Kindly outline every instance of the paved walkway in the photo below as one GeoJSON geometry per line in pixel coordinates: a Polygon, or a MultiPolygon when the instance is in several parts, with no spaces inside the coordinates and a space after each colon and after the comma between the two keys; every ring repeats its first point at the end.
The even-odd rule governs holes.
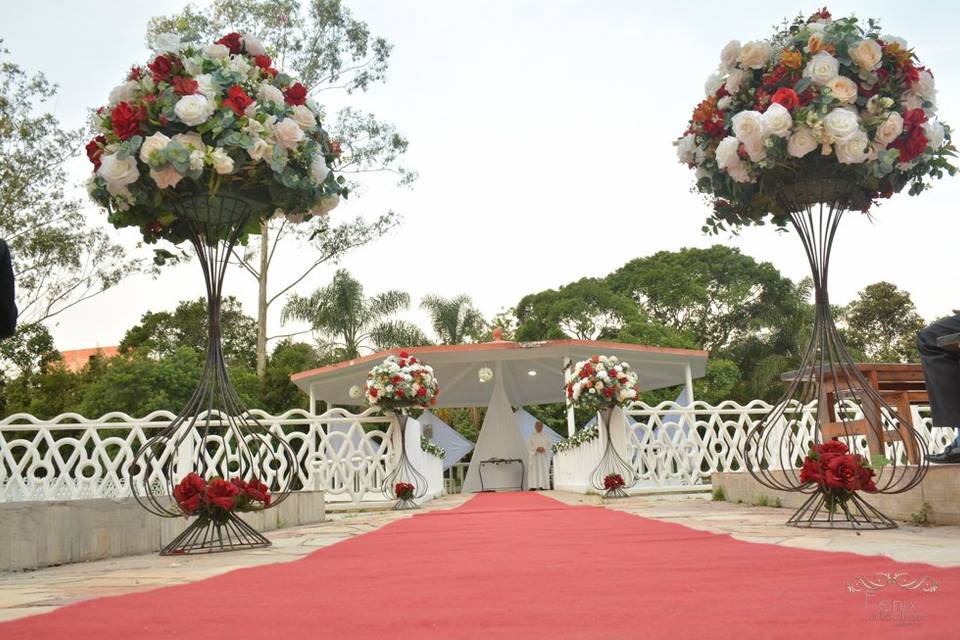
{"type": "MultiPolygon", "coordinates": [[[[154,554],[53,567],[32,572],[0,574],[0,622],[50,611],[67,604],[92,598],[141,591],[162,586],[189,583],[240,568],[294,560],[321,548],[375,530],[393,521],[409,517],[411,512],[376,511],[372,512],[329,514],[325,523],[276,531],[267,534],[274,543],[272,548],[184,558],[161,557],[154,554]]],[[[568,504],[603,504],[608,508],[716,533],[726,533],[740,540],[816,550],[846,551],[867,555],[886,555],[903,562],[922,562],[943,567],[960,567],[960,527],[919,527],[904,525],[899,530],[862,532],[808,530],[782,526],[789,515],[788,509],[756,507],[710,501],[709,496],[676,494],[645,496],[605,502],[598,497],[555,492],[545,493],[568,504]]],[[[453,508],[465,502],[468,496],[454,495],[435,500],[420,512],[453,508]]]]}

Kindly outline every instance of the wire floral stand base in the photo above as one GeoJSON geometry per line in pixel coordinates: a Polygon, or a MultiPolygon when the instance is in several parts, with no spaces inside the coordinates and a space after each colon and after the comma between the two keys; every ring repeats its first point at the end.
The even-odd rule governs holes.
{"type": "Polygon", "coordinates": [[[603,494],[603,498],[607,499],[626,498],[630,495],[621,487],[610,489],[603,494]]]}
{"type": "Polygon", "coordinates": [[[418,509],[419,506],[412,498],[408,499],[398,498],[393,507],[393,510],[405,510],[418,509]]]}
{"type": "Polygon", "coordinates": [[[398,459],[396,465],[385,477],[381,486],[381,490],[386,496],[397,498],[393,508],[397,510],[418,509],[419,505],[414,501],[422,498],[426,495],[427,485],[427,480],[413,465],[406,454],[405,439],[405,428],[409,417],[405,411],[397,415],[399,438],[400,442],[398,459]],[[399,483],[405,483],[413,486],[413,496],[403,498],[397,496],[396,488],[399,483]]]}
{"type": "Polygon", "coordinates": [[[625,489],[633,486],[638,481],[638,476],[632,465],[628,464],[619,453],[613,443],[610,428],[610,423],[613,412],[613,407],[601,410],[600,415],[601,424],[599,428],[603,429],[606,437],[605,447],[600,461],[592,473],[591,480],[593,488],[598,492],[603,491],[605,497],[628,497],[625,489]],[[605,485],[605,478],[613,474],[619,475],[624,481],[623,486],[608,490],[605,485]]]}
{"type": "Polygon", "coordinates": [[[786,523],[790,526],[805,528],[824,528],[877,530],[898,528],[897,524],[878,510],[859,497],[856,492],[850,493],[846,500],[833,499],[823,491],[815,491],[790,518],[786,523]]]}
{"type": "Polygon", "coordinates": [[[205,517],[198,517],[177,537],[161,550],[160,555],[166,556],[175,555],[204,554],[245,549],[269,547],[271,542],[236,515],[231,513],[225,520],[220,521],[205,517]]]}

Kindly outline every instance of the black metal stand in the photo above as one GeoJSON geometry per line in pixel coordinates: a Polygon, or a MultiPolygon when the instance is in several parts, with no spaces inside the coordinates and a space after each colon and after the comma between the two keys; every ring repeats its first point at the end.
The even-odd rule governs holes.
{"type": "Polygon", "coordinates": [[[604,497],[616,498],[628,496],[626,489],[633,486],[638,481],[638,475],[634,468],[623,459],[617,451],[611,436],[610,423],[614,409],[610,407],[602,410],[599,414],[601,418],[599,428],[603,429],[606,436],[604,452],[599,463],[592,473],[592,485],[595,490],[604,492],[604,497]],[[613,490],[606,490],[604,479],[611,474],[618,474],[624,479],[624,487],[613,490]]]}
{"type": "Polygon", "coordinates": [[[883,529],[896,529],[897,524],[858,496],[856,492],[850,493],[846,499],[835,499],[818,490],[810,496],[798,510],[788,519],[787,524],[795,527],[818,528],[883,529]]]}
{"type": "Polygon", "coordinates": [[[404,411],[397,415],[399,436],[400,436],[400,454],[396,466],[385,477],[381,487],[382,492],[387,496],[398,499],[393,508],[397,510],[416,509],[420,507],[414,500],[421,499],[426,495],[427,485],[427,480],[412,464],[407,456],[405,446],[405,428],[409,415],[404,411]],[[403,499],[398,497],[395,492],[396,484],[401,482],[410,484],[414,486],[413,498],[403,499]]]}
{"type": "Polygon", "coordinates": [[[778,200],[801,239],[812,273],[815,295],[815,315],[811,338],[799,368],[779,402],[748,434],[744,446],[744,456],[749,472],[762,484],[773,489],[815,493],[787,523],[796,526],[841,526],[853,528],[888,528],[892,521],[854,495],[851,499],[856,509],[844,508],[822,521],[816,514],[823,504],[818,502],[819,486],[799,481],[799,468],[813,441],[797,439],[797,434],[805,431],[804,407],[816,400],[815,441],[841,438],[854,453],[864,444],[873,445],[867,457],[882,455],[889,462],[877,471],[875,482],[880,493],[897,493],[909,490],[921,482],[927,470],[925,442],[917,435],[910,422],[897,414],[863,376],[843,343],[833,319],[827,286],[832,248],[843,213],[864,204],[848,182],[830,178],[802,180],[779,193],[778,200]],[[837,408],[831,407],[830,397],[836,400],[837,408]]]}
{"type": "MultiPolygon", "coordinates": [[[[202,195],[181,198],[178,210],[191,242],[199,257],[205,280],[208,305],[208,348],[200,383],[187,404],[165,429],[145,443],[135,456],[129,470],[130,483],[135,497],[144,508],[160,517],[180,517],[184,515],[172,497],[174,487],[188,473],[195,472],[207,480],[213,477],[255,479],[265,483],[272,496],[271,507],[281,503],[292,491],[299,460],[281,433],[273,433],[261,424],[242,403],[229,379],[222,348],[220,318],[222,286],[230,254],[259,204],[241,196],[223,193],[213,197],[202,195]]],[[[220,525],[200,518],[163,550],[164,554],[211,552],[263,546],[270,542],[233,515],[220,525]]]]}

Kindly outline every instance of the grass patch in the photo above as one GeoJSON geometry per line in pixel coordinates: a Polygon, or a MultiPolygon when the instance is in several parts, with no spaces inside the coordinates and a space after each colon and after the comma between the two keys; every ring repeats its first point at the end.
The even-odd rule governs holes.
{"type": "Polygon", "coordinates": [[[712,501],[726,501],[725,493],[722,487],[714,487],[712,494],[712,501]]]}
{"type": "Polygon", "coordinates": [[[923,502],[919,511],[911,514],[911,520],[912,524],[925,527],[931,524],[929,516],[932,511],[932,505],[928,502],[923,502]]]}
{"type": "Polygon", "coordinates": [[[765,507],[770,506],[770,502],[769,498],[765,494],[761,494],[753,504],[753,506],[765,507]]]}

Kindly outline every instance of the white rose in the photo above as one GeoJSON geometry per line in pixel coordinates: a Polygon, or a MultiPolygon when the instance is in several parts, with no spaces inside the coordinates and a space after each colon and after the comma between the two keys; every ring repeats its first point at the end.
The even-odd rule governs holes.
{"type": "Polygon", "coordinates": [[[274,137],[279,145],[285,149],[294,149],[303,141],[304,137],[303,130],[297,122],[291,118],[285,118],[274,125],[273,130],[274,137]]]}
{"type": "Polygon", "coordinates": [[[697,147],[694,134],[689,134],[681,138],[677,143],[677,154],[680,162],[687,164],[693,164],[695,161],[697,147]]]}
{"type": "Polygon", "coordinates": [[[108,102],[111,107],[121,102],[130,102],[134,97],[135,93],[139,87],[139,83],[135,81],[128,81],[119,85],[112,89],[109,95],[108,102]]]}
{"type": "Polygon", "coordinates": [[[230,50],[227,46],[220,44],[211,44],[203,49],[203,53],[209,58],[216,60],[223,59],[230,55],[230,50]]]}
{"type": "Polygon", "coordinates": [[[787,148],[788,152],[791,156],[799,158],[803,157],[818,147],[819,143],[810,128],[805,126],[799,126],[790,137],[787,144],[787,148]]]}
{"type": "Polygon", "coordinates": [[[863,162],[867,159],[869,147],[869,140],[865,132],[860,131],[848,140],[835,144],[835,150],[838,161],[843,164],[858,164],[863,162]]]}
{"type": "Polygon", "coordinates": [[[150,169],[150,177],[154,180],[158,187],[162,189],[170,187],[175,187],[183,177],[176,170],[172,165],[168,165],[160,170],[154,169],[150,169]]]}
{"type": "Polygon", "coordinates": [[[177,134],[172,139],[177,142],[189,151],[204,151],[206,147],[200,134],[193,132],[177,134]]]}
{"type": "Polygon", "coordinates": [[[932,121],[934,122],[928,122],[923,125],[924,132],[928,140],[928,147],[935,150],[940,148],[942,146],[945,136],[945,129],[941,122],[932,121]]]}
{"type": "Polygon", "coordinates": [[[812,33],[823,33],[826,26],[824,22],[817,21],[811,23],[807,25],[807,29],[812,33]]]}
{"type": "Polygon", "coordinates": [[[176,34],[172,33],[164,33],[157,36],[155,43],[155,50],[160,53],[170,52],[171,53],[175,53],[179,52],[181,45],[180,37],[176,34]]]}
{"type": "Polygon", "coordinates": [[[913,90],[922,97],[932,101],[936,94],[935,83],[934,77],[932,75],[928,70],[922,70],[919,75],[919,79],[913,86],[913,90]]]}
{"type": "Polygon", "coordinates": [[[733,116],[731,122],[734,135],[742,142],[757,141],[761,140],[765,132],[764,121],[761,113],[757,111],[742,111],[733,116]]]}
{"type": "Polygon", "coordinates": [[[787,137],[790,133],[793,123],[793,119],[789,111],[783,105],[776,103],[772,103],[763,114],[762,118],[765,131],[771,135],[783,138],[787,137]]]}
{"type": "Polygon", "coordinates": [[[887,145],[897,138],[903,131],[903,117],[897,112],[891,112],[886,119],[877,129],[874,137],[876,141],[884,145],[887,145]]]}
{"type": "Polygon", "coordinates": [[[261,41],[256,36],[249,34],[243,34],[242,37],[243,43],[247,53],[252,56],[263,55],[267,52],[266,51],[261,41]]]}
{"type": "Polygon", "coordinates": [[[268,82],[264,81],[260,85],[258,92],[258,99],[262,101],[269,102],[282,106],[285,102],[284,96],[281,90],[268,82]]]}
{"type": "Polygon", "coordinates": [[[202,171],[204,166],[205,156],[204,152],[196,150],[190,153],[189,158],[189,167],[191,171],[202,171]]]}
{"type": "Polygon", "coordinates": [[[714,73],[708,77],[704,85],[704,89],[706,97],[711,97],[723,86],[725,81],[721,75],[714,73]]]}
{"type": "Polygon", "coordinates": [[[913,92],[909,92],[904,94],[901,101],[901,105],[905,111],[908,110],[921,109],[923,106],[923,100],[919,95],[913,92]]]}
{"type": "Polygon", "coordinates": [[[218,147],[212,152],[211,157],[212,165],[216,173],[221,174],[230,174],[234,169],[234,161],[231,156],[226,153],[223,148],[218,147]]]}
{"type": "Polygon", "coordinates": [[[738,162],[730,166],[726,170],[729,176],[734,180],[741,183],[751,182],[751,177],[744,162],[738,162]]]}
{"type": "Polygon", "coordinates": [[[857,134],[860,130],[858,117],[856,113],[850,110],[843,108],[835,108],[822,121],[824,131],[829,137],[831,142],[844,142],[849,140],[857,134]]]}
{"type": "Polygon", "coordinates": [[[752,162],[760,162],[766,158],[766,148],[762,139],[758,139],[744,142],[744,147],[752,162]]]}
{"type": "Polygon", "coordinates": [[[716,160],[718,165],[721,169],[725,169],[735,163],[741,162],[738,153],[740,142],[736,137],[731,136],[727,136],[719,143],[716,152],[716,160]]]}
{"type": "Polygon", "coordinates": [[[139,159],[145,164],[149,164],[151,156],[155,151],[162,151],[170,141],[170,138],[160,132],[158,132],[144,139],[139,152],[139,159]]]}
{"type": "Polygon", "coordinates": [[[292,119],[305,131],[313,130],[316,126],[316,119],[313,113],[304,105],[294,105],[292,108],[292,119]]]}
{"type": "Polygon", "coordinates": [[[748,68],[757,69],[764,67],[770,57],[771,52],[769,44],[763,41],[752,41],[746,43],[740,50],[737,59],[741,65],[748,68]]]}
{"type": "Polygon", "coordinates": [[[725,95],[717,101],[717,109],[725,111],[729,108],[733,101],[732,97],[728,95],[725,95]]]}
{"type": "Polygon", "coordinates": [[[312,176],[316,183],[320,184],[325,181],[329,173],[329,169],[324,158],[321,154],[317,154],[312,161],[310,169],[312,176]]]}
{"type": "Polygon", "coordinates": [[[839,70],[839,64],[836,58],[826,51],[821,51],[812,57],[805,67],[803,72],[803,76],[811,79],[813,83],[822,86],[837,77],[839,70]]]}
{"type": "Polygon", "coordinates": [[[121,161],[115,153],[101,156],[101,165],[97,173],[106,183],[108,191],[114,195],[131,196],[128,186],[138,180],[140,176],[135,157],[129,156],[121,161]]]}
{"type": "Polygon", "coordinates": [[[231,55],[227,67],[230,71],[245,77],[251,71],[251,66],[244,55],[231,55]]]}
{"type": "Polygon", "coordinates": [[[272,146],[262,139],[258,138],[254,143],[253,147],[247,151],[253,161],[260,161],[272,155],[272,146]]]}
{"type": "Polygon", "coordinates": [[[739,92],[744,79],[747,73],[741,69],[732,69],[727,78],[725,87],[729,94],[734,95],[739,92]]]}
{"type": "Polygon", "coordinates": [[[871,39],[865,39],[859,41],[849,48],[849,57],[864,71],[872,71],[876,69],[880,66],[882,59],[882,49],[876,41],[871,39]]]}
{"type": "Polygon", "coordinates": [[[198,92],[209,99],[215,98],[220,92],[219,87],[215,82],[210,74],[202,74],[195,76],[194,80],[198,83],[198,92]]]}
{"type": "Polygon", "coordinates": [[[202,62],[200,58],[197,58],[187,58],[183,59],[184,68],[190,76],[192,76],[197,80],[196,76],[200,75],[202,71],[202,62]]]}
{"type": "Polygon", "coordinates": [[[187,95],[180,98],[174,107],[174,113],[183,123],[189,126],[197,126],[207,121],[213,112],[213,107],[207,97],[200,95],[187,95]]]}
{"type": "Polygon", "coordinates": [[[741,43],[737,40],[731,40],[722,50],[720,56],[722,69],[729,69],[733,68],[737,61],[741,48],[741,43]]]}
{"type": "Polygon", "coordinates": [[[838,76],[829,81],[826,85],[831,91],[831,95],[842,103],[847,104],[853,104],[856,102],[858,91],[856,83],[844,76],[838,76]]]}

